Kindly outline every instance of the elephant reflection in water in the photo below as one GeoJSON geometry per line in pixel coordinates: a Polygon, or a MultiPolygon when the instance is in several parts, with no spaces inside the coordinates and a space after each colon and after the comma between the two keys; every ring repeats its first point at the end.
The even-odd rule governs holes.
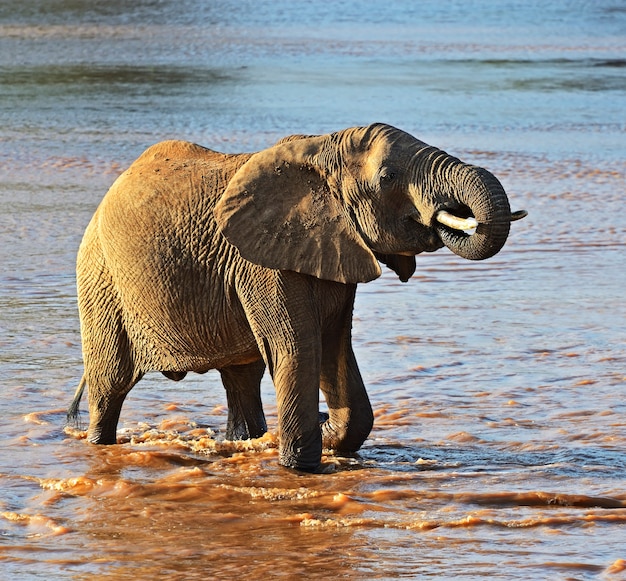
{"type": "Polygon", "coordinates": [[[85,373],[68,414],[75,418],[83,390],[87,385],[90,419],[87,439],[94,444],[114,444],[120,411],[126,395],[147,371],[159,371],[172,380],[181,380],[188,371],[219,370],[228,401],[227,439],[259,438],[267,429],[260,394],[260,381],[267,367],[277,395],[280,464],[308,472],[325,471],[321,458],[322,447],[349,454],[359,449],[373,426],[373,414],[351,344],[352,313],[357,284],[380,277],[382,261],[406,282],[415,270],[415,255],[447,247],[463,258],[480,261],[496,254],[506,242],[511,222],[525,213],[512,213],[501,183],[489,171],[463,162],[389,125],[375,124],[318,136],[293,135],[256,154],[224,154],[182,141],[166,141],[150,147],[114,182],[89,223],[78,253],[77,281],[85,373]],[[328,405],[328,416],[321,418],[318,408],[320,389],[328,405]]]}

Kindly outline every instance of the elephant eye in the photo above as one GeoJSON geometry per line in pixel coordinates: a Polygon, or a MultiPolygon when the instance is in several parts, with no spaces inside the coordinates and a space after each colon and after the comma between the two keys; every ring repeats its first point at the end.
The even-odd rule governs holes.
{"type": "Polygon", "coordinates": [[[380,179],[381,183],[387,184],[393,182],[396,176],[396,174],[392,171],[389,171],[381,173],[380,179]]]}

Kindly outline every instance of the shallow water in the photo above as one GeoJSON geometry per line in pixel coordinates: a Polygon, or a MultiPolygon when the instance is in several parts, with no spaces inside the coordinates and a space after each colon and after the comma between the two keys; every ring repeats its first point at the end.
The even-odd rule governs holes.
{"type": "Polygon", "coordinates": [[[626,579],[626,434],[625,227],[621,215],[626,187],[626,11],[618,2],[478,2],[363,3],[110,1],[88,9],[85,2],[9,1],[0,6],[0,363],[5,388],[0,395],[0,561],[5,578],[103,579],[296,578],[496,577],[510,579],[626,579]],[[86,445],[81,430],[64,432],[64,413],[82,372],[73,264],[84,227],[112,180],[150,144],[166,138],[184,138],[223,151],[257,150],[288,134],[325,132],[374,121],[390,122],[466,160],[490,168],[506,186],[514,209],[527,208],[530,217],[514,226],[504,251],[485,263],[467,263],[445,251],[419,257],[417,274],[404,286],[390,273],[359,289],[354,322],[355,348],[376,414],[375,428],[357,458],[327,457],[339,470],[329,476],[296,475],[277,466],[275,398],[269,381],[263,388],[270,433],[260,440],[237,444],[224,441],[225,399],[217,373],[173,383],[156,374],[146,377],[130,394],[122,414],[118,446],[101,449],[86,445]]]}

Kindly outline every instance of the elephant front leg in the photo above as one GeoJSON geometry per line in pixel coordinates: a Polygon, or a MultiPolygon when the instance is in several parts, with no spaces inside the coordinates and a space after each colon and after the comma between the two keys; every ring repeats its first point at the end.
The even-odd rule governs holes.
{"type": "Polygon", "coordinates": [[[279,419],[279,462],[287,467],[307,472],[323,472],[324,468],[321,462],[322,440],[319,418],[319,365],[302,364],[297,361],[284,359],[274,371],[273,377],[277,392],[277,403],[279,419]]]}
{"type": "Polygon", "coordinates": [[[228,415],[226,435],[227,440],[242,440],[261,437],[268,430],[262,406],[260,391],[260,383],[265,370],[265,365],[262,359],[257,361],[246,365],[231,366],[219,370],[226,391],[228,408],[228,415]]]}
{"type": "Polygon", "coordinates": [[[322,425],[323,447],[342,453],[354,453],[359,449],[368,436],[373,426],[373,412],[357,363],[351,344],[350,324],[346,324],[342,329],[326,334],[324,343],[320,386],[329,408],[329,417],[322,425]]]}
{"type": "Polygon", "coordinates": [[[286,467],[306,472],[316,473],[326,471],[321,462],[322,442],[319,415],[319,399],[320,345],[314,333],[313,339],[305,340],[292,339],[276,341],[277,337],[263,338],[259,341],[259,347],[267,364],[276,390],[278,417],[279,447],[279,463],[286,467]]]}
{"type": "Polygon", "coordinates": [[[275,386],[278,417],[279,447],[279,463],[286,467],[307,472],[322,472],[325,467],[321,464],[322,442],[319,418],[319,396],[321,357],[321,335],[318,305],[311,300],[314,279],[289,271],[263,271],[257,273],[258,289],[243,288],[240,295],[252,331],[275,386]]]}

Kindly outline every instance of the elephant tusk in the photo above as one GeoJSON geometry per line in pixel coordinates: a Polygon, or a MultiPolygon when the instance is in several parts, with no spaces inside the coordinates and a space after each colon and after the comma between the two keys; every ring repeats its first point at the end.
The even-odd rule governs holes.
{"type": "Polygon", "coordinates": [[[460,218],[444,210],[441,210],[436,215],[436,220],[440,223],[453,229],[458,230],[473,230],[479,225],[475,218],[460,218]]]}
{"type": "MultiPolygon", "coordinates": [[[[468,218],[461,218],[443,210],[436,213],[436,220],[442,224],[453,229],[466,231],[475,229],[478,225],[478,223],[476,219],[472,217],[468,218]]],[[[510,222],[520,220],[527,216],[528,212],[524,210],[520,210],[512,213],[511,214],[510,222]]]]}

